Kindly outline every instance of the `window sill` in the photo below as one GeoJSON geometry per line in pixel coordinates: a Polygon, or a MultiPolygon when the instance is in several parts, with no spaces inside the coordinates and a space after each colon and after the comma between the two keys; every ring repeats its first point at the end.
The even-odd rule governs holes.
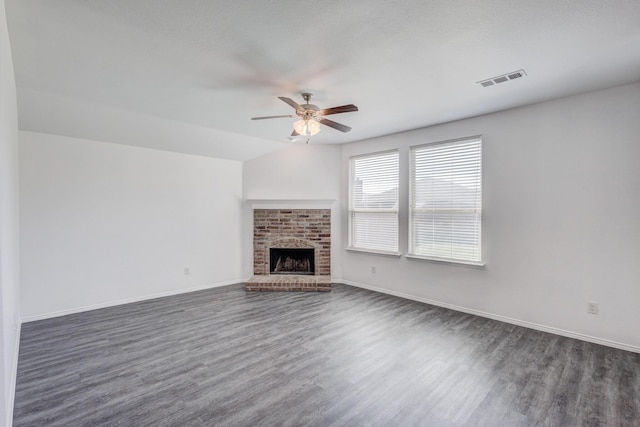
{"type": "Polygon", "coordinates": [[[476,268],[485,268],[485,263],[481,261],[479,262],[459,260],[442,258],[422,256],[418,255],[411,254],[407,254],[405,257],[408,259],[414,259],[416,260],[433,262],[447,264],[452,264],[476,268]]]}
{"type": "Polygon", "coordinates": [[[380,255],[384,256],[397,257],[397,258],[401,257],[401,253],[397,252],[378,251],[376,250],[359,248],[351,247],[347,247],[346,249],[347,251],[365,253],[375,255],[380,255]]]}

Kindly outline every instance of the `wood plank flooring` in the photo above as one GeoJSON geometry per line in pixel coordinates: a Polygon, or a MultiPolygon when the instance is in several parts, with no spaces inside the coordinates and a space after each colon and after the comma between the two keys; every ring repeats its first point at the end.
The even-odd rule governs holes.
{"type": "Polygon", "coordinates": [[[335,285],[331,293],[267,293],[245,292],[242,284],[126,305],[24,324],[22,328],[14,416],[14,426],[483,426],[640,426],[640,355],[541,332],[344,285],[335,285]]]}

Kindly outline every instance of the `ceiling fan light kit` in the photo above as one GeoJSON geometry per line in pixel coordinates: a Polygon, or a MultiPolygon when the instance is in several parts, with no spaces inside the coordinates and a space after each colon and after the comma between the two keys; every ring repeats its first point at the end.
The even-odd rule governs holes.
{"type": "Polygon", "coordinates": [[[330,127],[345,133],[350,131],[351,127],[324,118],[324,116],[341,113],[358,111],[358,107],[352,104],[329,108],[320,110],[317,106],[309,103],[312,97],[312,93],[303,93],[302,96],[305,101],[305,104],[300,105],[291,99],[286,97],[277,97],[295,109],[296,115],[285,115],[271,116],[253,117],[252,120],[258,120],[289,117],[297,117],[300,119],[293,123],[293,129],[292,137],[299,136],[306,136],[308,143],[311,136],[316,135],[320,130],[320,124],[330,127]]]}
{"type": "Polygon", "coordinates": [[[302,135],[310,136],[315,135],[320,132],[320,123],[314,119],[301,119],[295,122],[294,122],[293,126],[294,130],[297,134],[302,135]]]}

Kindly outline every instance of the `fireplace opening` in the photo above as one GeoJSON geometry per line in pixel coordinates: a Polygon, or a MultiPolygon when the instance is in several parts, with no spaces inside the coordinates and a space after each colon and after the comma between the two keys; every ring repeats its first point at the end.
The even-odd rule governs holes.
{"type": "Polygon", "coordinates": [[[285,274],[308,275],[314,275],[315,271],[314,252],[314,248],[270,248],[270,274],[285,274]]]}

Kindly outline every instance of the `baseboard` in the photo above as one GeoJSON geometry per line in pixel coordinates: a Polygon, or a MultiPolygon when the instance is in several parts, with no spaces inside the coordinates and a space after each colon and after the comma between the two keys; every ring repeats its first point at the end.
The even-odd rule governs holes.
{"type": "Polygon", "coordinates": [[[52,318],[94,310],[143,301],[176,295],[214,288],[224,286],[235,284],[242,283],[242,279],[232,280],[233,281],[218,282],[213,284],[209,284],[201,286],[169,291],[137,297],[97,304],[80,307],[53,312],[30,316],[25,316],[20,320],[24,323],[52,318]]]}
{"type": "Polygon", "coordinates": [[[365,284],[346,280],[337,280],[333,282],[370,290],[403,298],[449,309],[479,316],[532,329],[589,342],[636,353],[640,353],[640,347],[617,342],[579,333],[526,321],[481,311],[426,298],[416,296],[365,284]]]}
{"type": "Polygon", "coordinates": [[[18,361],[19,353],[19,347],[21,332],[21,323],[18,323],[17,328],[16,336],[15,341],[12,368],[9,391],[9,395],[7,397],[6,420],[6,426],[11,427],[13,424],[13,414],[15,398],[15,394],[17,378],[18,361]]]}

